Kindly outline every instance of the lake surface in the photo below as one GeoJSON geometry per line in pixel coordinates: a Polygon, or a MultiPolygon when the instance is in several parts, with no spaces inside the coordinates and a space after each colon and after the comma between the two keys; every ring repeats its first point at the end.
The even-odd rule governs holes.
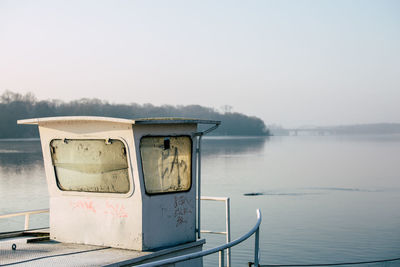
{"type": "MultiPolygon", "coordinates": [[[[228,138],[210,137],[203,140],[202,183],[202,196],[231,196],[231,220],[232,240],[248,231],[256,221],[256,209],[260,208],[263,215],[260,237],[261,255],[261,264],[300,264],[363,261],[396,258],[400,257],[400,136],[296,136],[261,138],[228,138]],[[253,196],[245,196],[249,193],[259,193],[253,196]]],[[[17,211],[48,208],[48,196],[39,141],[0,140],[0,214],[17,211]]],[[[224,231],[225,223],[225,213],[223,203],[213,202],[204,202],[202,208],[202,229],[224,231]]],[[[253,238],[232,250],[233,266],[247,266],[247,261],[252,261],[254,242],[253,238]]],[[[16,230],[23,226],[23,218],[0,221],[0,231],[16,230]]],[[[206,249],[224,243],[224,236],[204,235],[207,239],[206,249]]],[[[32,227],[47,225],[47,216],[37,216],[32,222],[32,227]]],[[[204,258],[205,266],[216,266],[217,254],[204,258]]],[[[370,264],[362,266],[400,266],[400,261],[390,263],[370,264]]]]}

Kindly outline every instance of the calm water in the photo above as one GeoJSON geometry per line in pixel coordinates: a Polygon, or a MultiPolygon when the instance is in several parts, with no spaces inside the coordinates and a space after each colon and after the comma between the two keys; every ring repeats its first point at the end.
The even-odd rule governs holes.
{"type": "MultiPolygon", "coordinates": [[[[254,138],[209,138],[204,140],[203,149],[203,175],[202,190],[204,196],[231,196],[231,226],[233,239],[248,231],[256,221],[256,208],[261,208],[263,215],[263,221],[261,229],[261,264],[291,264],[324,263],[374,260],[400,257],[400,136],[337,137],[329,136],[294,136],[288,137],[254,138]],[[256,196],[245,196],[246,193],[261,193],[256,196]]],[[[48,196],[45,182],[39,141],[0,141],[0,214],[16,211],[43,208],[48,208],[48,196]]],[[[224,230],[224,210],[223,203],[203,203],[203,228],[211,230],[224,230]]],[[[252,260],[253,239],[232,250],[233,266],[247,266],[247,262],[252,260]]],[[[12,230],[23,226],[22,218],[0,222],[0,231],[12,230]]],[[[220,236],[205,235],[208,248],[224,243],[224,237],[220,236]]],[[[213,255],[205,258],[205,266],[215,266],[217,258],[213,255]]],[[[46,224],[47,218],[43,216],[34,220],[32,227],[46,224]]],[[[400,266],[400,261],[389,264],[372,264],[363,266],[400,266]]]]}

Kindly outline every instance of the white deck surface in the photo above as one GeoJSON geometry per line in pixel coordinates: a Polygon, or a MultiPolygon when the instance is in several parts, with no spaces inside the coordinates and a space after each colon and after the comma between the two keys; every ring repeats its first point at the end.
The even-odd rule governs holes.
{"type": "Polygon", "coordinates": [[[138,251],[96,246],[61,243],[53,241],[45,241],[33,243],[27,243],[27,240],[34,237],[17,237],[0,240],[0,266],[91,266],[103,266],[107,265],[116,266],[128,265],[144,261],[149,259],[195,247],[203,244],[205,240],[202,240],[170,248],[143,252],[138,251]],[[16,244],[16,250],[12,250],[12,244],[16,244]]]}

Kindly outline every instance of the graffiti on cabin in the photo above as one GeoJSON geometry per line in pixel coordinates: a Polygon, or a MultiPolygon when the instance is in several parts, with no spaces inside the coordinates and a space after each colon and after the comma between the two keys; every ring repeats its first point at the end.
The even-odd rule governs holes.
{"type": "Polygon", "coordinates": [[[94,213],[96,213],[96,209],[92,201],[84,200],[77,200],[79,201],[74,201],[70,202],[70,206],[71,205],[73,209],[81,209],[93,212],[94,213]]]}
{"type": "Polygon", "coordinates": [[[71,201],[70,204],[73,209],[77,209],[94,213],[101,212],[104,214],[119,218],[126,218],[128,217],[128,213],[126,211],[125,205],[116,203],[114,204],[109,203],[108,201],[104,204],[97,204],[95,205],[93,201],[89,200],[79,200],[77,201],[71,201]]]}
{"type": "Polygon", "coordinates": [[[117,204],[119,203],[114,204],[110,204],[107,200],[106,205],[106,209],[104,212],[104,214],[108,214],[114,216],[112,217],[127,218],[128,216],[125,207],[123,204],[117,204]]]}
{"type": "Polygon", "coordinates": [[[186,197],[182,196],[175,196],[174,199],[174,215],[176,219],[176,227],[184,223],[188,223],[187,222],[186,218],[185,220],[186,214],[190,214],[192,213],[192,209],[190,203],[190,202],[186,197]]]}

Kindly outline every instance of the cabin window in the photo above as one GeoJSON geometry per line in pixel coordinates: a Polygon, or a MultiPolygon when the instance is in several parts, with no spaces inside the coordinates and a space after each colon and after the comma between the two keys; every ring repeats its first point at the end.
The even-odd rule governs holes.
{"type": "Polygon", "coordinates": [[[51,141],[50,145],[52,160],[56,176],[58,186],[61,190],[66,191],[92,192],[101,193],[127,193],[130,189],[128,170],[127,151],[123,141],[112,139],[103,140],[95,139],[97,140],[88,139],[84,140],[72,139],[65,139],[63,140],[57,139],[51,141]]]}
{"type": "Polygon", "coordinates": [[[140,148],[145,187],[147,194],[153,194],[186,191],[190,189],[191,185],[191,168],[192,146],[192,141],[189,136],[167,137],[158,137],[148,136],[142,138],[140,142],[140,148]]]}

